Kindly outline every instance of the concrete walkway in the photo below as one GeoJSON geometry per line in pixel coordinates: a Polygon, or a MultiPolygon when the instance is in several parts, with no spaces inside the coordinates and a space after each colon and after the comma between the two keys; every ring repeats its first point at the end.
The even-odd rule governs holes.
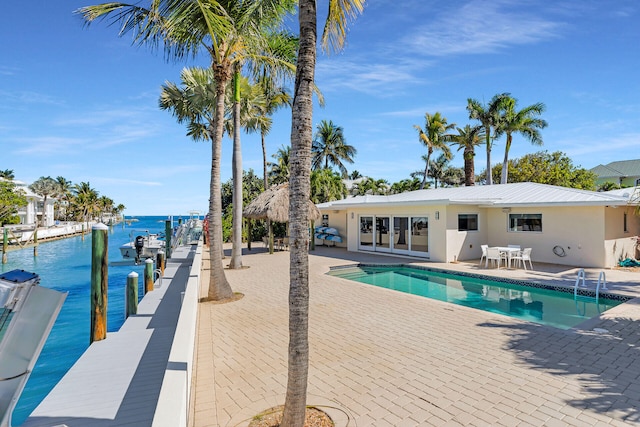
{"type": "MultiPolygon", "coordinates": [[[[333,266],[361,262],[403,262],[407,259],[349,252],[336,248],[319,247],[310,257],[310,360],[308,404],[324,406],[343,426],[531,426],[640,425],[640,305],[629,302],[610,311],[588,329],[567,331],[324,275],[333,266]]],[[[190,421],[191,426],[245,426],[254,414],[284,402],[287,378],[289,252],[270,254],[261,247],[242,257],[246,269],[225,271],[234,291],[245,294],[241,300],[226,304],[200,303],[195,376],[195,394],[190,421]]],[[[537,271],[526,273],[521,270],[486,271],[470,263],[428,265],[573,286],[576,274],[565,267],[534,265],[537,271]]],[[[640,274],[607,270],[608,284],[622,291],[639,296],[640,274]]],[[[203,271],[201,295],[206,295],[209,271],[203,271]]],[[[598,271],[588,271],[588,280],[597,279],[598,271]]]]}

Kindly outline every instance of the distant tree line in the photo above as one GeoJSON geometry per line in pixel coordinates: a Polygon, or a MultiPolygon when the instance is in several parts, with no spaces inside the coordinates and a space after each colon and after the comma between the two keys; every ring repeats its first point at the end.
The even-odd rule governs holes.
{"type": "MultiPolygon", "coordinates": [[[[125,209],[125,205],[117,204],[109,197],[100,195],[96,189],[92,188],[89,182],[83,182],[75,184],[60,175],[55,179],[49,176],[42,176],[27,187],[33,192],[42,197],[45,205],[50,198],[56,199],[54,205],[54,218],[59,220],[76,221],[104,220],[105,216],[119,216],[125,209]]],[[[0,213],[0,225],[19,223],[18,210],[27,205],[26,194],[14,183],[14,170],[7,169],[0,172],[0,213]]],[[[45,215],[41,220],[42,225],[46,224],[47,219],[45,215]]]]}

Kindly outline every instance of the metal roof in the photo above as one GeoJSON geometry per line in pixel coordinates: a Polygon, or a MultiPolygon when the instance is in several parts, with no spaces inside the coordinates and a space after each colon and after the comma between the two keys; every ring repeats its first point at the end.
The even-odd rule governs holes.
{"type": "Polygon", "coordinates": [[[319,204],[318,209],[332,209],[352,207],[391,205],[445,205],[464,204],[485,207],[542,206],[615,206],[626,205],[629,201],[629,197],[603,192],[597,192],[528,182],[518,183],[444,188],[420,190],[385,196],[360,196],[319,204]]]}
{"type": "Polygon", "coordinates": [[[605,165],[599,165],[591,169],[591,171],[597,174],[600,178],[615,177],[631,177],[640,176],[640,158],[635,160],[628,160],[612,162],[605,165]]]}

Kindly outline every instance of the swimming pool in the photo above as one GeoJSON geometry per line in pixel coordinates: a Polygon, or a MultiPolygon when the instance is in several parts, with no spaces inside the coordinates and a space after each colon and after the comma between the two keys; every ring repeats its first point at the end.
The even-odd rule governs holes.
{"type": "Polygon", "coordinates": [[[491,312],[562,329],[569,329],[625,301],[624,299],[610,299],[600,298],[597,305],[594,297],[581,295],[574,299],[573,292],[560,292],[538,284],[521,285],[467,275],[403,265],[382,266],[368,265],[333,268],[328,274],[350,280],[477,309],[491,312]]]}

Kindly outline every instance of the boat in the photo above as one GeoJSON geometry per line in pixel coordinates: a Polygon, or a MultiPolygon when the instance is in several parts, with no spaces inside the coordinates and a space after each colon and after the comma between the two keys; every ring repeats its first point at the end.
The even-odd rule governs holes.
{"type": "Polygon", "coordinates": [[[141,259],[156,258],[159,251],[165,251],[166,242],[160,238],[164,237],[157,233],[150,233],[147,229],[143,233],[131,231],[131,238],[129,242],[119,247],[121,254],[124,259],[134,259],[137,264],[141,259]]]}

